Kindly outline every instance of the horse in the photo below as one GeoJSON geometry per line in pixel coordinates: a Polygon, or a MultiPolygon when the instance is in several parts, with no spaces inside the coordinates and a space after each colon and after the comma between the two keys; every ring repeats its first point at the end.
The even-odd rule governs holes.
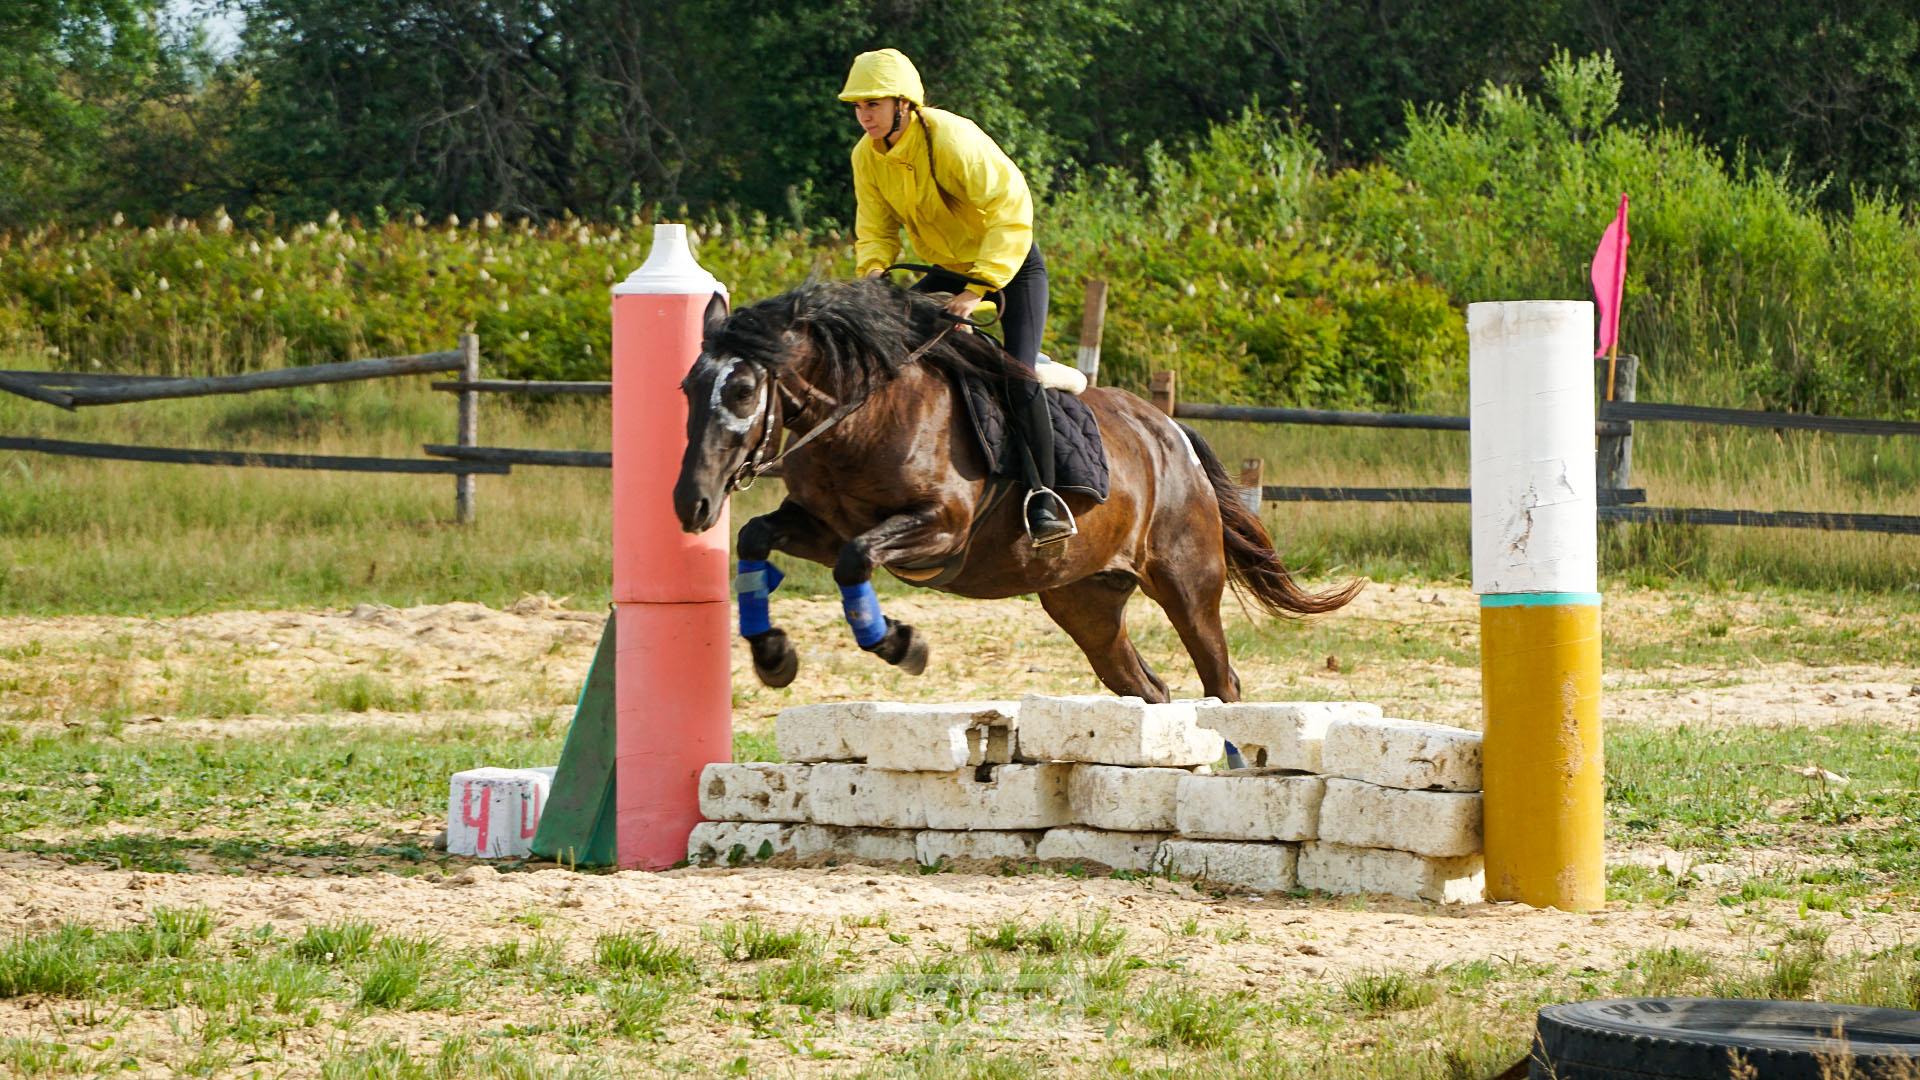
{"type": "Polygon", "coordinates": [[[1129,641],[1124,608],[1137,588],[1159,604],[1175,628],[1209,696],[1237,702],[1242,684],[1230,661],[1219,609],[1228,581],[1268,613],[1286,617],[1335,611],[1354,598],[1364,581],[1315,593],[1300,588],[1205,439],[1128,391],[1094,387],[1081,396],[1095,416],[1109,464],[1108,498],[1065,493],[1079,532],[1065,543],[1037,549],[1027,541],[1019,498],[1000,498],[956,387],[963,378],[999,385],[1036,376],[984,335],[961,331],[938,301],[879,280],[815,281],[731,313],[710,307],[701,353],[681,384],[688,403],[687,446],[672,497],[678,521],[689,534],[712,528],[728,495],[779,462],[787,493],[777,509],[746,522],[737,537],[741,626],[761,682],[784,687],[798,670],[798,652],[768,614],[765,597],[781,576],[768,560],[775,550],[831,567],[860,647],[914,675],[924,670],[929,650],[922,630],[880,615],[870,581],[876,567],[954,595],[988,600],[1036,593],[1047,615],[1071,637],[1109,691],[1155,703],[1169,701],[1168,687],[1129,641]],[[772,455],[784,431],[788,449],[772,455]]]}

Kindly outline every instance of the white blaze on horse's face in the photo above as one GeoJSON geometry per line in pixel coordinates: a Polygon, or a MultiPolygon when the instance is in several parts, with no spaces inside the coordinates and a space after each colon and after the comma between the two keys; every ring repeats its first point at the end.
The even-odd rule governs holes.
{"type": "Polygon", "coordinates": [[[709,394],[709,407],[715,422],[731,433],[744,439],[755,421],[765,411],[767,392],[766,382],[753,366],[738,358],[729,358],[716,362],[718,370],[713,378],[709,394]],[[745,377],[735,379],[736,372],[745,377]]]}

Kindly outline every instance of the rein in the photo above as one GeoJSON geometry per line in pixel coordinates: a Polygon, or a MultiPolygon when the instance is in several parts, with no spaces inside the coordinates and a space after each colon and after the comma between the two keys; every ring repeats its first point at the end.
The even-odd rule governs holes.
{"type": "MultiPolygon", "coordinates": [[[[768,375],[777,392],[769,395],[761,411],[762,433],[753,450],[727,483],[728,492],[748,490],[758,478],[776,467],[789,455],[812,441],[845,419],[872,399],[870,394],[846,403],[836,403],[834,398],[815,387],[797,374],[792,375],[813,401],[835,405],[833,411],[823,420],[796,440],[789,443],[776,455],[763,461],[763,456],[783,426],[781,403],[792,394],[777,372],[768,369],[768,375]]],[[[918,361],[962,323],[956,319],[912,351],[901,363],[902,368],[918,361]]],[[[810,402],[797,401],[796,418],[803,413],[810,402]]]]}

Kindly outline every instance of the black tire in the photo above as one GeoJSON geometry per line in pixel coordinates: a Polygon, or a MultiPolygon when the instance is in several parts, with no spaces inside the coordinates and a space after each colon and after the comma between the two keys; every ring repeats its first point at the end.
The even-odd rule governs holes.
{"type": "Polygon", "coordinates": [[[1755,1080],[1823,1080],[1822,1065],[1850,1054],[1858,1076],[1906,1075],[1920,1066],[1920,1012],[1813,1002],[1667,998],[1628,998],[1551,1006],[1540,1010],[1529,1076],[1533,1080],[1704,1080],[1731,1076],[1735,1054],[1754,1070],[1755,1080]],[[1832,1038],[1837,1025],[1846,1042],[1832,1038]]]}

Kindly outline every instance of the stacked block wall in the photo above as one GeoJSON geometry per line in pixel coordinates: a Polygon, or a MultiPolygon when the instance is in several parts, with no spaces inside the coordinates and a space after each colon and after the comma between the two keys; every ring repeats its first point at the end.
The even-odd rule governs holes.
{"type": "Polygon", "coordinates": [[[1383,716],[1377,706],[1356,702],[1147,704],[1136,698],[1031,696],[1023,700],[935,705],[865,702],[801,706],[780,714],[775,740],[787,762],[710,765],[701,782],[702,823],[689,838],[688,858],[698,865],[781,856],[882,861],[1026,860],[1091,862],[1135,872],[1165,871],[1258,890],[1309,889],[1337,894],[1382,893],[1441,902],[1472,902],[1482,898],[1480,736],[1475,732],[1383,716]],[[1255,767],[1215,772],[1228,741],[1255,767]]]}

